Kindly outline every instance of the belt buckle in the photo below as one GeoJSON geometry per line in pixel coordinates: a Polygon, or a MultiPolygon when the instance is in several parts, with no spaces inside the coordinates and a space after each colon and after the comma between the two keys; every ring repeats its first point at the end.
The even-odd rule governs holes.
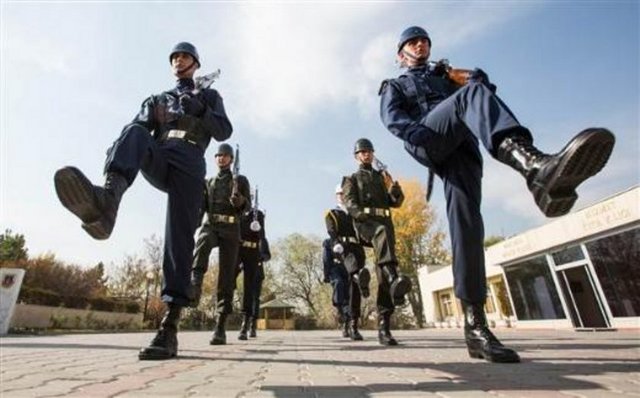
{"type": "Polygon", "coordinates": [[[185,130],[171,129],[173,130],[170,130],[167,137],[169,138],[173,138],[184,139],[187,133],[185,130]]]}

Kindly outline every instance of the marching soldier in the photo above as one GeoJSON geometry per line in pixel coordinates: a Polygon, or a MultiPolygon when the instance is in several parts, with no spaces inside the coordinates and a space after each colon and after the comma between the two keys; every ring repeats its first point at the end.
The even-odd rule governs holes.
{"type": "Polygon", "coordinates": [[[168,307],[158,332],[149,346],[140,350],[139,359],[170,359],[177,355],[177,330],[182,308],[189,304],[191,258],[194,245],[193,235],[199,223],[198,215],[203,202],[202,184],[206,171],[204,153],[211,139],[222,141],[230,137],[233,129],[225,113],[222,99],[216,90],[207,88],[196,88],[193,77],[200,64],[198,52],[192,44],[183,42],[176,45],[169,55],[172,72],[178,80],[175,88],[150,97],[144,101],[133,121],[124,127],[121,134],[108,151],[104,169],[106,176],[104,186],[94,186],[80,170],[69,166],[56,171],[54,179],[56,191],[61,203],[82,221],[82,226],[94,239],[108,239],[114,227],[119,204],[124,193],[133,182],[139,171],[152,185],[168,195],[168,205],[163,262],[163,276],[162,299],[168,307]]]}
{"type": "Polygon", "coordinates": [[[234,156],[232,147],[227,144],[221,144],[215,156],[219,171],[217,175],[206,182],[205,197],[205,212],[201,227],[198,233],[193,261],[192,282],[193,290],[191,306],[197,306],[200,299],[204,276],[208,269],[209,257],[213,248],[218,247],[219,251],[219,267],[216,310],[216,324],[210,344],[215,345],[226,344],[226,334],[225,325],[227,316],[232,312],[232,303],[235,284],[235,270],[240,242],[240,215],[250,208],[250,189],[248,180],[242,175],[232,175],[231,166],[234,156]]]}
{"type": "Polygon", "coordinates": [[[523,174],[538,207],[548,217],[561,216],[569,211],[577,199],[575,190],[580,183],[602,169],[610,156],[615,139],[612,133],[603,128],[586,129],[573,138],[561,151],[553,155],[545,154],[535,147],[531,132],[520,124],[505,103],[495,94],[496,86],[491,84],[486,73],[479,69],[472,70],[468,82],[460,87],[449,79],[447,68],[439,64],[428,64],[432,41],[423,28],[415,26],[407,29],[401,34],[396,51],[399,64],[408,70],[397,78],[384,81],[380,91],[381,97],[380,115],[383,123],[391,133],[404,141],[405,149],[421,164],[432,169],[443,180],[452,245],[455,294],[462,301],[465,317],[464,335],[470,356],[494,362],[519,362],[519,356],[514,350],[504,347],[488,328],[484,307],[487,292],[484,257],[484,228],[480,210],[481,196],[482,156],[479,149],[481,143],[494,158],[523,174]]]}
{"type": "Polygon", "coordinates": [[[257,288],[259,263],[261,262],[260,243],[265,238],[264,219],[264,214],[255,207],[243,213],[240,218],[240,231],[241,237],[238,257],[236,269],[236,280],[239,273],[243,272],[243,281],[244,289],[243,294],[242,309],[243,319],[238,338],[240,340],[247,340],[249,331],[252,326],[257,315],[254,310],[255,300],[254,296],[259,293],[257,288]]]}
{"type": "Polygon", "coordinates": [[[324,217],[329,238],[323,241],[323,253],[324,281],[332,283],[333,291],[332,301],[337,310],[343,326],[343,337],[349,337],[353,340],[364,340],[358,329],[358,323],[361,313],[361,297],[369,297],[369,289],[370,273],[365,267],[365,253],[356,235],[353,225],[353,219],[346,210],[344,205],[342,184],[338,184],[335,191],[337,202],[337,207],[328,211],[324,217]]]}
{"type": "MultiPolygon", "coordinates": [[[[264,268],[264,264],[271,259],[271,254],[268,241],[265,236],[262,236],[259,243],[259,251],[260,255],[256,275],[254,295],[252,295],[253,301],[251,308],[252,308],[251,319],[252,321],[250,326],[249,337],[253,338],[257,337],[257,320],[259,316],[260,300],[262,285],[265,278],[264,268]]],[[[265,217],[264,213],[260,212],[263,220],[265,217]]]]}
{"type": "Polygon", "coordinates": [[[359,170],[344,180],[343,186],[346,206],[347,210],[354,220],[354,225],[358,236],[361,242],[372,247],[376,256],[378,283],[377,307],[379,315],[378,336],[381,345],[397,345],[397,341],[392,336],[390,330],[390,319],[396,305],[401,305],[405,303],[405,296],[411,289],[411,279],[397,273],[398,263],[395,253],[395,233],[392,221],[390,208],[400,207],[404,199],[400,185],[394,181],[388,188],[385,183],[385,179],[381,172],[373,168],[374,148],[370,140],[362,138],[355,143],[354,156],[360,165],[359,170]]]}

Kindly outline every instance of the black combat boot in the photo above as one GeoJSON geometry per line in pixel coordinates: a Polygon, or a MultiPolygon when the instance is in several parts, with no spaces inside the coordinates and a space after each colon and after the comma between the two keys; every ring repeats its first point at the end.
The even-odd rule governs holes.
{"type": "Polygon", "coordinates": [[[390,321],[391,315],[389,312],[379,316],[378,338],[380,345],[393,346],[398,345],[397,339],[396,341],[391,334],[390,327],[390,321]]]}
{"type": "Polygon", "coordinates": [[[383,273],[387,277],[390,286],[389,291],[393,301],[394,305],[404,305],[406,301],[405,295],[410,292],[412,288],[412,284],[410,279],[406,276],[397,274],[396,265],[388,264],[382,267],[383,273]]]}
{"type": "Polygon", "coordinates": [[[249,327],[250,323],[251,325],[251,320],[250,316],[245,314],[242,322],[238,337],[239,340],[248,340],[248,336],[247,335],[249,327]]]}
{"type": "Polygon", "coordinates": [[[182,307],[169,303],[167,312],[161,322],[160,328],[149,346],[141,349],[139,355],[139,360],[162,360],[176,357],[178,348],[177,331],[182,307]]]}
{"type": "Polygon", "coordinates": [[[355,273],[353,277],[357,284],[360,290],[362,297],[367,298],[370,296],[369,284],[371,277],[369,270],[367,268],[363,268],[356,273],[355,273]]]}
{"type": "Polygon", "coordinates": [[[189,296],[189,306],[193,308],[197,308],[199,304],[201,298],[203,281],[207,270],[205,268],[204,270],[196,267],[192,269],[191,284],[190,289],[188,294],[189,296]]]}
{"type": "Polygon", "coordinates": [[[254,338],[258,337],[257,336],[257,319],[254,317],[251,318],[251,323],[249,333],[249,337],[254,338]]]}
{"type": "Polygon", "coordinates": [[[349,325],[349,335],[352,341],[362,341],[363,337],[360,333],[358,329],[358,317],[354,317],[350,320],[349,325]]]}
{"type": "Polygon", "coordinates": [[[351,337],[350,336],[349,331],[349,322],[350,322],[348,317],[344,317],[344,321],[342,324],[342,337],[347,338],[351,337]]]}
{"type": "Polygon", "coordinates": [[[103,240],[109,237],[114,227],[121,198],[129,184],[123,175],[111,172],[107,173],[104,187],[94,186],[86,176],[78,169],[74,167],[68,166],[56,171],[54,178],[54,182],[57,194],[62,204],[83,222],[82,227],[95,239],[103,240]]]}
{"type": "Polygon", "coordinates": [[[611,132],[603,128],[591,128],[582,131],[576,136],[557,154],[551,155],[543,153],[534,146],[532,141],[528,136],[520,134],[507,135],[500,144],[496,152],[496,159],[510,166],[522,174],[526,179],[528,187],[532,194],[537,205],[547,217],[554,217],[561,216],[569,212],[577,199],[576,189],[580,183],[599,172],[607,162],[614,146],[615,138],[611,132]]]}
{"type": "Polygon", "coordinates": [[[470,357],[475,358],[483,358],[491,362],[501,362],[506,363],[521,362],[518,354],[513,350],[503,346],[490,330],[487,324],[483,303],[472,304],[462,301],[465,318],[465,325],[464,330],[465,340],[470,357]]]}
{"type": "Polygon", "coordinates": [[[216,322],[216,326],[215,326],[213,335],[210,341],[210,345],[222,345],[226,344],[226,335],[225,326],[227,314],[218,314],[216,322]]]}

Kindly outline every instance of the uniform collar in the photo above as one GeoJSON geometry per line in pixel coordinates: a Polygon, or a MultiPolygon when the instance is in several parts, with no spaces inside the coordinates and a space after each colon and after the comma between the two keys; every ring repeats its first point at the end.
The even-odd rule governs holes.
{"type": "Polygon", "coordinates": [[[373,168],[372,164],[367,164],[361,163],[359,167],[360,170],[372,171],[373,169],[373,168]]]}
{"type": "Polygon", "coordinates": [[[189,78],[181,78],[183,79],[178,79],[176,83],[176,89],[179,93],[183,93],[188,91],[192,91],[195,87],[195,83],[193,79],[189,78]]]}
{"type": "Polygon", "coordinates": [[[226,168],[224,169],[220,169],[218,173],[218,177],[225,177],[231,175],[231,170],[230,168],[226,168]]]}

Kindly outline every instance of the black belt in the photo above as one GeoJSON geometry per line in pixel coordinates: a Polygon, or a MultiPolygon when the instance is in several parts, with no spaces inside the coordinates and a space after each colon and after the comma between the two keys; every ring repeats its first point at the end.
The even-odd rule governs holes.
{"type": "Polygon", "coordinates": [[[251,248],[257,249],[258,247],[258,242],[248,241],[241,241],[241,245],[242,247],[251,248]]]}
{"type": "Polygon", "coordinates": [[[222,214],[215,214],[213,213],[209,215],[210,220],[216,222],[226,223],[230,224],[234,224],[238,222],[238,218],[235,216],[226,215],[222,214]]]}
{"type": "Polygon", "coordinates": [[[204,145],[200,143],[199,137],[197,134],[190,132],[186,130],[173,129],[164,133],[161,139],[164,140],[175,139],[179,139],[196,146],[204,150],[205,149],[204,145]]]}
{"type": "Polygon", "coordinates": [[[356,237],[352,236],[339,236],[338,239],[339,240],[342,242],[349,243],[353,243],[358,244],[359,242],[359,241],[356,237]]]}

